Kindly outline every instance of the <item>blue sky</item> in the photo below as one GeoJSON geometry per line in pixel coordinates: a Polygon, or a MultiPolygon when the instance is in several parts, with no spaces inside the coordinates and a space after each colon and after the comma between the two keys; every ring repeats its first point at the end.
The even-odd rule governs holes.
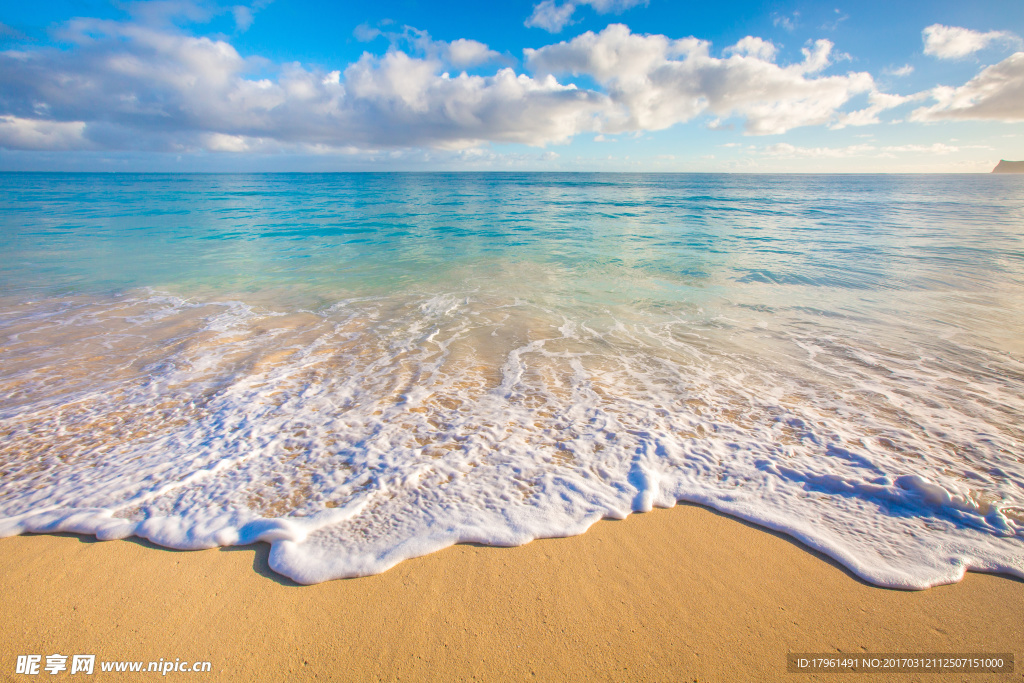
{"type": "Polygon", "coordinates": [[[1024,160],[1024,4],[1018,0],[981,2],[691,3],[663,0],[542,0],[538,2],[427,2],[412,0],[366,3],[265,0],[237,4],[184,0],[145,2],[66,0],[0,9],[0,170],[154,170],[179,171],[359,170],[553,170],[813,172],[987,172],[1001,158],[1024,160]]]}

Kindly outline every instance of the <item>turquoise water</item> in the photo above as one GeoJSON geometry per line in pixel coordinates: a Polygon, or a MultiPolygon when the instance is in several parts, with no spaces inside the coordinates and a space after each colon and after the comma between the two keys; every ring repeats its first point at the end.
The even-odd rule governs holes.
{"type": "Polygon", "coordinates": [[[0,435],[0,532],[71,530],[107,538],[141,535],[169,547],[190,548],[269,540],[274,568],[304,583],[381,571],[397,562],[462,540],[514,546],[539,537],[581,533],[594,521],[687,499],[791,534],[880,585],[917,588],[957,580],[966,568],[1024,574],[1024,178],[1008,176],[779,176],[603,174],[314,174],[220,175],[0,174],[0,435]]]}

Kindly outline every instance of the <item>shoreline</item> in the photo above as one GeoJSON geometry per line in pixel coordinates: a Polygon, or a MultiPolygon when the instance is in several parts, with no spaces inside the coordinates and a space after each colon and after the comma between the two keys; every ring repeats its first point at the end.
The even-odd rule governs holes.
{"type": "MultiPolygon", "coordinates": [[[[833,680],[906,681],[909,674],[787,674],[786,652],[903,653],[1014,653],[1024,629],[1024,581],[1008,576],[969,572],[962,582],[913,592],[878,588],[861,580],[833,560],[784,535],[698,505],[684,504],[597,523],[581,536],[537,540],[515,549],[463,544],[403,562],[380,575],[301,586],[269,570],[267,544],[178,552],[135,539],[103,542],[70,534],[17,536],[0,540],[0,573],[8,584],[0,615],[3,634],[0,670],[11,676],[19,654],[95,654],[98,661],[176,659],[212,662],[211,680],[672,680],[676,681],[833,680]]],[[[1015,674],[944,674],[937,680],[1022,680],[1020,661],[1015,674]]],[[[153,674],[99,673],[98,677],[142,681],[153,674]]]]}

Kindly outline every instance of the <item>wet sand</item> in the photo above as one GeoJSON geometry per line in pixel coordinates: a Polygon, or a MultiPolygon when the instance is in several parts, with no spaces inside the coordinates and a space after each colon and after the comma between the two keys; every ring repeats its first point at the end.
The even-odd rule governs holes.
{"type": "MultiPolygon", "coordinates": [[[[178,553],[136,541],[101,542],[71,535],[0,538],[0,573],[6,586],[0,608],[0,679],[32,680],[14,673],[18,654],[94,654],[99,680],[151,680],[160,674],[100,673],[98,661],[180,659],[212,662],[212,674],[167,673],[168,679],[386,681],[799,681],[1024,680],[1024,661],[1013,674],[828,674],[786,673],[786,652],[1012,652],[1019,660],[1024,654],[1024,582],[1012,578],[971,573],[959,584],[915,592],[885,590],[863,583],[835,563],[789,539],[696,505],[681,506],[599,523],[581,537],[540,540],[515,549],[462,545],[403,563],[382,575],[299,587],[267,567],[268,545],[178,553]]],[[[42,673],[44,680],[90,680],[82,675],[42,673]]]]}

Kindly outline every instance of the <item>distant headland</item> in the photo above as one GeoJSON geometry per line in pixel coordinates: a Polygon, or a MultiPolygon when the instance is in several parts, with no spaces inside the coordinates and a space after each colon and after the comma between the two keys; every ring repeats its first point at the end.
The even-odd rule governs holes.
{"type": "Polygon", "coordinates": [[[1024,161],[1014,161],[1000,160],[996,167],[992,171],[992,173],[1024,173],[1024,161]]]}

